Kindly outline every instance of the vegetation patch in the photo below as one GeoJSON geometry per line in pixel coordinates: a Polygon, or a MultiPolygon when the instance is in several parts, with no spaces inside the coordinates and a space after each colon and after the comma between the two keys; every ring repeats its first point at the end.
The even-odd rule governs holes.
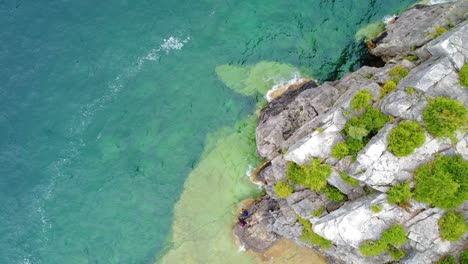
{"type": "Polygon", "coordinates": [[[287,179],[291,182],[295,184],[302,185],[314,191],[319,191],[327,186],[327,179],[330,175],[332,171],[330,164],[322,164],[322,159],[311,159],[311,166],[301,166],[291,162],[288,165],[287,175],[287,179]]]}
{"type": "Polygon", "coordinates": [[[461,69],[459,73],[460,84],[465,87],[468,87],[468,64],[465,63],[463,67],[461,69]]]}
{"type": "Polygon", "coordinates": [[[339,142],[333,147],[332,152],[332,157],[336,158],[337,159],[341,159],[347,156],[349,153],[348,145],[344,142],[339,142]]]}
{"type": "Polygon", "coordinates": [[[414,195],[415,199],[421,202],[429,203],[437,207],[445,209],[456,208],[464,202],[468,196],[468,161],[466,161],[460,156],[451,157],[447,156],[439,156],[434,160],[429,162],[419,167],[414,173],[415,183],[415,188],[414,195]]]}
{"type": "Polygon", "coordinates": [[[365,75],[365,78],[370,79],[371,79],[375,76],[373,74],[369,73],[365,75]]]}
{"type": "Polygon", "coordinates": [[[400,206],[408,203],[412,195],[410,186],[408,181],[405,182],[397,184],[390,189],[387,193],[387,199],[390,204],[395,204],[400,205],[400,206]]]}
{"type": "Polygon", "coordinates": [[[435,28],[435,32],[432,32],[431,35],[435,38],[436,38],[447,32],[447,29],[443,27],[440,27],[436,26],[435,28]]]}
{"type": "Polygon", "coordinates": [[[323,133],[324,131],[322,127],[318,127],[320,128],[317,128],[317,130],[319,133],[323,133]]]}
{"type": "Polygon", "coordinates": [[[353,186],[359,187],[357,186],[359,186],[359,182],[358,180],[353,178],[346,173],[344,172],[339,172],[340,177],[347,183],[353,186]]]}
{"type": "MultiPolygon", "coordinates": [[[[391,251],[389,252],[399,250],[398,248],[404,245],[408,240],[407,233],[401,225],[396,224],[384,231],[380,239],[378,240],[370,240],[364,241],[360,248],[360,251],[363,256],[377,256],[384,252],[391,251]]],[[[402,252],[394,253],[396,257],[402,258],[402,252]]]]}
{"type": "Polygon", "coordinates": [[[367,106],[369,105],[373,98],[369,90],[367,89],[365,89],[358,92],[357,92],[351,102],[351,107],[354,111],[355,110],[359,111],[363,109],[367,106]]]}
{"type": "Polygon", "coordinates": [[[286,198],[294,192],[294,187],[290,185],[286,182],[277,182],[275,186],[275,191],[277,195],[281,198],[285,199],[286,198]]]}
{"type": "Polygon", "coordinates": [[[361,116],[354,116],[347,122],[343,131],[346,139],[346,142],[350,155],[356,156],[359,151],[368,143],[373,136],[377,134],[380,129],[388,122],[389,118],[375,107],[369,106],[361,116]]]}
{"type": "Polygon", "coordinates": [[[415,88],[413,87],[408,87],[407,86],[406,91],[409,95],[414,95],[415,93],[415,88]]]}
{"type": "Polygon", "coordinates": [[[392,78],[396,84],[402,79],[408,75],[409,73],[409,71],[404,67],[400,65],[398,65],[389,71],[390,76],[392,76],[392,78]]]}
{"type": "Polygon", "coordinates": [[[296,217],[299,222],[303,227],[304,228],[301,236],[301,240],[306,243],[319,246],[323,249],[327,249],[331,247],[332,245],[331,241],[324,238],[314,232],[312,228],[312,224],[307,220],[302,218],[298,215],[296,213],[296,217]]]}
{"type": "Polygon", "coordinates": [[[331,185],[327,185],[327,186],[323,191],[326,195],[328,199],[329,200],[333,202],[340,202],[344,200],[345,199],[345,195],[338,189],[335,187],[331,185]]]}
{"type": "Polygon", "coordinates": [[[468,250],[465,250],[460,256],[460,264],[468,264],[468,250]]]}
{"type": "Polygon", "coordinates": [[[391,248],[389,251],[390,255],[392,256],[395,261],[399,261],[400,260],[404,257],[405,257],[407,253],[406,251],[401,249],[391,248]]]}
{"type": "Polygon", "coordinates": [[[323,214],[325,208],[326,207],[322,206],[320,208],[312,212],[311,214],[313,217],[317,217],[323,214]]]}
{"type": "Polygon", "coordinates": [[[425,109],[423,114],[423,118],[426,125],[427,129],[430,133],[436,137],[453,137],[456,130],[466,125],[468,121],[468,111],[462,102],[455,100],[443,97],[438,97],[433,100],[429,100],[429,104],[425,109]]]}
{"type": "Polygon", "coordinates": [[[404,157],[409,155],[413,153],[415,149],[423,145],[426,139],[425,132],[424,128],[418,123],[414,121],[404,121],[397,126],[389,133],[388,142],[388,149],[394,153],[398,157],[404,157]]]}
{"type": "Polygon", "coordinates": [[[378,213],[382,211],[383,209],[383,205],[381,204],[374,204],[371,206],[371,210],[375,213],[378,213]]]}
{"type": "Polygon", "coordinates": [[[419,59],[418,56],[414,55],[410,55],[404,58],[407,60],[413,62],[418,60],[419,59]]]}
{"type": "Polygon", "coordinates": [[[441,237],[445,240],[456,242],[464,235],[468,228],[465,222],[464,216],[460,213],[457,213],[453,211],[448,211],[450,212],[445,213],[443,217],[438,221],[439,228],[441,237]]]}
{"type": "Polygon", "coordinates": [[[434,264],[457,264],[456,260],[453,256],[449,255],[448,255],[446,256],[445,256],[441,259],[434,264]]]}
{"type": "Polygon", "coordinates": [[[397,89],[397,84],[394,80],[390,80],[386,82],[382,88],[380,94],[380,99],[384,98],[385,96],[394,91],[397,89]]]}

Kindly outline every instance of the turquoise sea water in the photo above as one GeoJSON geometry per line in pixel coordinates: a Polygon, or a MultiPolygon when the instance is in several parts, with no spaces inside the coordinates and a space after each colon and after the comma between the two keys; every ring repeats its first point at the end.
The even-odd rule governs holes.
{"type": "Polygon", "coordinates": [[[261,61],[273,61],[294,65],[302,73],[322,80],[334,78],[359,66],[365,47],[355,40],[355,33],[367,24],[380,20],[384,15],[397,13],[416,1],[410,0],[340,0],[278,1],[218,0],[195,1],[172,0],[136,1],[119,0],[109,1],[17,1],[0,1],[0,162],[0,263],[153,263],[171,248],[171,230],[174,207],[182,192],[186,178],[202,161],[201,156],[206,146],[207,135],[232,126],[252,113],[261,95],[247,96],[239,94],[227,87],[216,75],[216,66],[227,64],[255,64],[261,61]]]}

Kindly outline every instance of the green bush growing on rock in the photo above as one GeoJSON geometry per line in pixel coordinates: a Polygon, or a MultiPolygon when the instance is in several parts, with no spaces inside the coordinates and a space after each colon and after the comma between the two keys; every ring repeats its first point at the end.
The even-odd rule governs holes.
{"type": "Polygon", "coordinates": [[[443,27],[440,27],[436,26],[435,28],[435,32],[434,34],[435,38],[436,38],[447,32],[447,29],[443,27]]]}
{"type": "Polygon", "coordinates": [[[294,163],[290,162],[288,165],[287,175],[287,179],[291,182],[295,184],[302,185],[314,191],[319,191],[327,186],[327,179],[330,175],[332,171],[330,164],[322,164],[322,159],[311,159],[311,166],[300,166],[294,163]]]}
{"type": "Polygon", "coordinates": [[[356,156],[357,154],[369,141],[385,124],[389,120],[388,116],[384,114],[379,110],[369,105],[361,116],[354,116],[347,122],[343,131],[346,141],[350,155],[356,156]]]}
{"type": "Polygon", "coordinates": [[[311,214],[313,217],[317,217],[321,215],[322,215],[322,214],[324,211],[325,207],[323,206],[320,207],[320,208],[312,212],[311,214]]]}
{"type": "Polygon", "coordinates": [[[441,259],[434,264],[456,264],[456,260],[453,256],[449,255],[448,255],[446,256],[445,256],[441,259]]]}
{"type": "Polygon", "coordinates": [[[333,202],[340,202],[344,200],[345,198],[345,196],[340,190],[333,186],[329,185],[327,185],[327,187],[323,189],[324,192],[329,200],[333,202]]]}
{"type": "Polygon", "coordinates": [[[382,88],[380,94],[380,99],[384,98],[385,96],[394,91],[397,89],[397,84],[394,80],[390,80],[386,82],[382,88]]]}
{"type": "Polygon", "coordinates": [[[445,240],[455,242],[457,241],[464,235],[468,228],[465,222],[464,216],[460,213],[457,213],[453,211],[448,211],[450,212],[445,213],[443,217],[438,221],[439,228],[441,237],[445,240]]]}
{"type": "Polygon", "coordinates": [[[327,249],[331,247],[332,245],[331,241],[328,240],[315,233],[313,230],[312,225],[308,220],[302,218],[298,215],[296,214],[295,216],[299,222],[303,227],[304,228],[302,232],[301,239],[303,242],[321,247],[323,249],[327,249]]]}
{"type": "Polygon", "coordinates": [[[410,95],[414,95],[415,93],[415,88],[413,87],[407,87],[406,92],[410,95]]]}
{"type": "Polygon", "coordinates": [[[460,264],[468,264],[468,250],[465,250],[462,254],[461,252],[460,259],[460,264]]]}
{"type": "Polygon", "coordinates": [[[389,133],[388,142],[388,149],[394,153],[398,157],[402,157],[407,156],[413,153],[415,149],[423,145],[426,139],[424,128],[418,123],[414,121],[404,121],[397,126],[389,133]]]}
{"type": "Polygon", "coordinates": [[[400,205],[400,206],[408,203],[412,195],[410,186],[408,180],[407,182],[399,183],[392,187],[387,193],[387,199],[390,204],[395,204],[400,205]]]}
{"type": "Polygon", "coordinates": [[[383,205],[381,204],[374,204],[371,206],[371,210],[375,213],[378,213],[382,211],[383,209],[383,205]]]}
{"type": "Polygon", "coordinates": [[[465,87],[468,87],[468,64],[465,63],[463,67],[461,69],[459,73],[460,84],[465,87]]]}
{"type": "Polygon", "coordinates": [[[410,55],[404,58],[407,60],[413,62],[418,60],[419,59],[418,56],[414,55],[410,55]]]}
{"type": "Polygon", "coordinates": [[[400,260],[404,257],[406,256],[407,252],[404,250],[393,248],[392,247],[389,251],[390,255],[392,256],[395,261],[399,261],[400,260]]]}
{"type": "Polygon", "coordinates": [[[375,76],[373,74],[369,73],[365,75],[365,78],[370,79],[371,79],[375,76]]]}
{"type": "Polygon", "coordinates": [[[425,109],[423,113],[423,118],[426,125],[427,129],[430,133],[436,137],[453,137],[456,130],[466,125],[468,121],[468,111],[465,107],[461,101],[455,100],[443,97],[438,97],[433,100],[429,100],[429,104],[425,109]]]}
{"type": "Polygon", "coordinates": [[[277,182],[275,186],[275,191],[277,195],[281,198],[285,199],[286,198],[294,192],[294,187],[290,185],[286,182],[277,182]]]}
{"type": "Polygon", "coordinates": [[[359,186],[359,181],[353,178],[346,173],[344,172],[339,172],[340,177],[347,183],[353,186],[359,186]]]}
{"type": "Polygon", "coordinates": [[[369,131],[366,129],[361,127],[351,126],[348,131],[348,135],[354,139],[358,140],[362,141],[361,140],[369,134],[369,131]]]}
{"type": "Polygon", "coordinates": [[[384,252],[397,249],[397,248],[402,246],[408,241],[407,234],[403,227],[400,224],[396,224],[384,231],[380,239],[378,240],[370,240],[364,241],[360,248],[360,251],[363,256],[377,256],[384,252]]]}
{"type": "Polygon", "coordinates": [[[468,161],[466,161],[460,156],[451,157],[447,156],[439,156],[434,160],[429,162],[419,167],[414,173],[415,183],[414,198],[419,201],[429,203],[437,207],[445,209],[455,208],[462,204],[468,197],[468,161]]]}
{"type": "Polygon", "coordinates": [[[333,147],[332,152],[332,157],[336,158],[337,159],[341,159],[347,156],[349,153],[348,145],[344,142],[339,142],[333,147]]]}
{"type": "Polygon", "coordinates": [[[400,83],[398,82],[409,74],[409,71],[404,67],[400,65],[398,65],[389,71],[390,76],[392,76],[393,82],[394,80],[395,84],[400,83]]]}
{"type": "Polygon", "coordinates": [[[351,108],[354,110],[360,111],[361,110],[365,107],[369,105],[373,98],[369,90],[367,89],[365,89],[358,92],[357,92],[351,102],[351,108]]]}

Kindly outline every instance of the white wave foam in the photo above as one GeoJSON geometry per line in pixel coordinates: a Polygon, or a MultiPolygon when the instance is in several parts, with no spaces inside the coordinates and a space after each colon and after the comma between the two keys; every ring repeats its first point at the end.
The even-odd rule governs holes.
{"type": "Polygon", "coordinates": [[[262,182],[258,181],[255,180],[253,176],[254,176],[253,173],[255,169],[255,167],[251,165],[249,165],[246,171],[246,176],[248,176],[250,180],[253,184],[257,185],[258,189],[263,189],[264,185],[262,182]]]}
{"type": "Polygon", "coordinates": [[[428,4],[429,5],[439,4],[443,3],[456,2],[460,0],[430,0],[428,4]]]}
{"type": "Polygon", "coordinates": [[[301,77],[301,76],[299,72],[295,72],[291,79],[285,80],[276,80],[275,86],[274,84],[271,89],[267,91],[266,96],[265,94],[265,99],[269,102],[273,99],[272,96],[273,93],[278,90],[286,86],[288,86],[304,81],[305,79],[301,77]]]}
{"type": "Polygon", "coordinates": [[[246,248],[244,244],[240,244],[238,248],[238,252],[245,252],[246,250],[246,248]]]}
{"type": "Polygon", "coordinates": [[[171,50],[181,50],[185,43],[187,43],[190,39],[190,37],[185,38],[187,39],[181,40],[172,36],[171,35],[168,39],[164,39],[163,42],[163,44],[159,47],[163,50],[166,51],[166,55],[171,50]]]}
{"type": "Polygon", "coordinates": [[[386,25],[390,23],[392,21],[397,17],[394,13],[393,15],[387,15],[382,18],[382,20],[386,25]]]}

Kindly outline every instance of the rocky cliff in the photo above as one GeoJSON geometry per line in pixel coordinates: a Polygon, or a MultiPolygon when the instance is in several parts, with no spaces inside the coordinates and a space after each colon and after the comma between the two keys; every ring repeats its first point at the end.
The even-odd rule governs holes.
{"type": "MultiPolygon", "coordinates": [[[[414,191],[415,185],[414,174],[416,169],[442,155],[461,156],[465,163],[468,159],[468,136],[466,128],[457,129],[453,136],[439,137],[424,129],[425,138],[411,154],[405,156],[397,155],[389,149],[389,133],[407,119],[427,127],[423,113],[432,99],[442,97],[459,101],[468,107],[468,89],[460,84],[459,72],[468,60],[468,1],[427,6],[418,5],[403,13],[391,24],[387,25],[386,31],[374,40],[376,45],[370,52],[386,61],[385,66],[380,68],[366,66],[336,81],[319,84],[311,82],[274,100],[261,111],[256,134],[258,155],[268,160],[256,175],[258,181],[264,182],[267,193],[264,197],[251,205],[245,227],[236,227],[236,233],[247,248],[260,253],[267,249],[282,237],[291,239],[302,245],[321,250],[331,263],[388,263],[400,258],[400,263],[432,263],[449,254],[458,256],[466,246],[467,233],[456,241],[447,241],[441,237],[438,223],[447,210],[413,199],[401,204],[389,203],[387,194],[395,185],[406,182],[414,191]],[[350,119],[363,117],[367,110],[356,109],[353,100],[358,92],[367,90],[372,97],[367,108],[376,109],[386,121],[377,129],[357,130],[352,133],[364,133],[360,138],[363,145],[353,154],[338,158],[331,153],[338,142],[347,142],[350,119]],[[338,190],[345,199],[336,199],[328,192],[322,191],[313,184],[298,184],[288,176],[294,165],[300,168],[310,166],[310,159],[317,159],[330,169],[326,179],[329,190],[338,190]],[[365,242],[375,245],[384,232],[396,224],[404,228],[407,237],[404,245],[396,247],[389,245],[388,250],[365,257],[360,249],[365,242]],[[290,184],[292,190],[281,198],[275,188],[280,181],[290,184]],[[318,248],[317,236],[319,241],[331,241],[329,246],[318,248]],[[396,252],[406,252],[398,257],[396,252]]],[[[468,208],[466,188],[464,192],[465,202],[452,209],[468,218],[468,208]]],[[[461,185],[466,186],[468,175],[462,170],[457,177],[462,179],[461,185]]]]}

